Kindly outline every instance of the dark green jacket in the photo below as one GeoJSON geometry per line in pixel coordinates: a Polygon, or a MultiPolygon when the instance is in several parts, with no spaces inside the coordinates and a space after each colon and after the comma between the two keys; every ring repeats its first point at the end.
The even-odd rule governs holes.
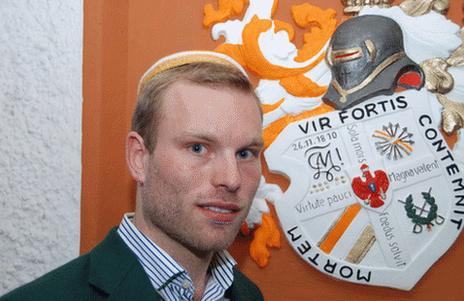
{"type": "MultiPolygon", "coordinates": [[[[27,301],[82,300],[133,300],[137,301],[154,300],[162,300],[156,292],[141,265],[133,253],[125,244],[119,236],[114,227],[105,239],[90,252],[41,277],[36,280],[17,289],[0,298],[0,301],[27,301]]],[[[234,270],[234,281],[232,286],[226,293],[231,300],[240,301],[247,301],[264,300],[258,288],[238,270],[234,270]]]]}

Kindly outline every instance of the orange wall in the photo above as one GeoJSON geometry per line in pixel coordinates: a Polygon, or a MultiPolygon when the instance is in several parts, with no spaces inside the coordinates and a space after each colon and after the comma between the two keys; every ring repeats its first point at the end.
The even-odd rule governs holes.
{"type": "MultiPolygon", "coordinates": [[[[124,156],[124,140],[129,127],[131,115],[135,101],[137,82],[142,73],[157,59],[175,51],[191,49],[213,49],[219,44],[210,38],[210,30],[202,27],[203,9],[204,4],[217,2],[212,0],[187,1],[183,0],[84,0],[84,78],[83,141],[82,160],[83,164],[81,234],[81,252],[86,252],[102,239],[109,229],[119,223],[123,213],[133,210],[135,188],[126,170],[124,156]]],[[[249,239],[239,238],[231,248],[231,252],[237,259],[242,270],[257,282],[263,291],[267,300],[426,300],[462,300],[464,293],[464,242],[462,235],[455,244],[444,256],[424,277],[410,293],[391,289],[362,286],[339,281],[326,276],[304,263],[284,240],[281,250],[273,250],[270,264],[264,269],[258,268],[248,257],[249,239]]],[[[277,17],[290,22],[290,5],[306,2],[325,8],[330,7],[336,8],[341,17],[341,1],[289,1],[280,1],[277,17]]],[[[462,0],[451,0],[451,8],[448,16],[456,22],[462,24],[462,0]]]]}

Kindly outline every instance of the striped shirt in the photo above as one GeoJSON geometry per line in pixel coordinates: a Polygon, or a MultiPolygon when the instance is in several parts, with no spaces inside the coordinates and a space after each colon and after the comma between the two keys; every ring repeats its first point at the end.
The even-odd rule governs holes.
{"type": "MultiPolygon", "coordinates": [[[[194,292],[193,283],[186,270],[181,266],[170,256],[145,235],[137,229],[132,222],[133,213],[125,214],[118,229],[118,233],[122,239],[135,255],[145,271],[155,289],[162,298],[167,301],[176,301],[193,300],[194,292]]],[[[227,289],[232,285],[233,279],[233,268],[236,263],[227,251],[220,251],[214,256],[209,269],[210,276],[201,301],[229,301],[224,295],[227,289]]]]}

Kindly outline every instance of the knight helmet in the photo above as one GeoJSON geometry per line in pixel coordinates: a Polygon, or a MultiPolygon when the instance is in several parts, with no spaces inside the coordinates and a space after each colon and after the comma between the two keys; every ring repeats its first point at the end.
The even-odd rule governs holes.
{"type": "Polygon", "coordinates": [[[405,54],[402,31],[399,25],[391,18],[375,15],[364,15],[354,17],[342,23],[337,29],[331,39],[326,56],[327,62],[331,69],[332,79],[327,91],[322,100],[339,110],[348,108],[374,96],[386,94],[392,94],[397,86],[402,86],[406,88],[414,88],[418,90],[424,85],[424,74],[421,68],[405,54]]]}

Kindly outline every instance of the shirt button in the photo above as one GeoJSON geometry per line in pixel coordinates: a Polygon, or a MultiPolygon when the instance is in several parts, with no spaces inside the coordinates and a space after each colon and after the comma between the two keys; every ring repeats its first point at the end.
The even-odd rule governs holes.
{"type": "Polygon", "coordinates": [[[184,280],[182,283],[182,287],[185,289],[188,289],[190,286],[190,284],[188,280],[184,280]]]}

